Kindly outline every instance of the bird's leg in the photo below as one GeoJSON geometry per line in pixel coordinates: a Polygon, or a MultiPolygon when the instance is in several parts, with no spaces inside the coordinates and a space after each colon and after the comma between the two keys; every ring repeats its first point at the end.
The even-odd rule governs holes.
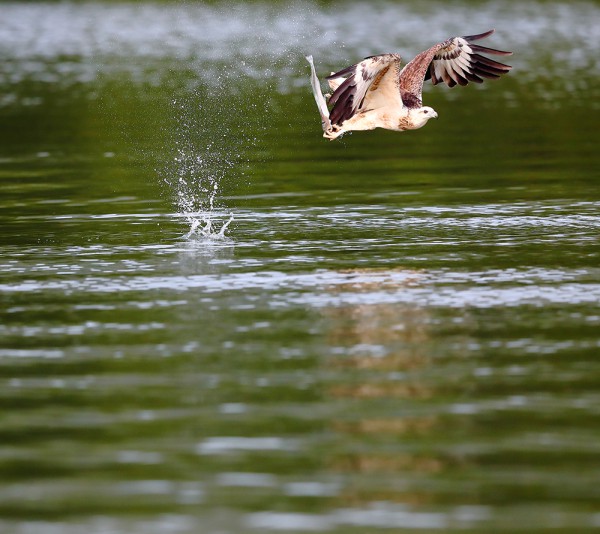
{"type": "Polygon", "coordinates": [[[324,130],[324,132],[323,136],[331,141],[335,140],[336,138],[340,137],[345,133],[340,126],[336,125],[331,125],[330,127],[324,130]]]}

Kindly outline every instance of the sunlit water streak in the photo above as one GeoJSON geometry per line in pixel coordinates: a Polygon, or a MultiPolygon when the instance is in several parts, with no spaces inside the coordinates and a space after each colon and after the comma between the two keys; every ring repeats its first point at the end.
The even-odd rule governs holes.
{"type": "Polygon", "coordinates": [[[87,276],[85,280],[69,280],[25,281],[20,283],[0,285],[0,290],[6,293],[50,292],[83,294],[88,293],[96,294],[132,292],[148,292],[165,290],[179,292],[201,290],[206,295],[217,295],[231,290],[249,292],[256,290],[274,293],[270,306],[279,308],[298,305],[321,306],[385,303],[417,303],[431,307],[487,307],[562,304],[592,304],[600,301],[600,284],[589,281],[597,278],[597,274],[586,270],[578,272],[536,270],[525,272],[511,269],[507,271],[464,273],[430,272],[426,273],[385,271],[372,273],[323,271],[307,274],[290,274],[274,271],[227,275],[157,276],[99,277],[87,276]],[[346,286],[352,286],[349,292],[343,292],[346,286]],[[365,291],[356,288],[372,288],[365,291]]]}

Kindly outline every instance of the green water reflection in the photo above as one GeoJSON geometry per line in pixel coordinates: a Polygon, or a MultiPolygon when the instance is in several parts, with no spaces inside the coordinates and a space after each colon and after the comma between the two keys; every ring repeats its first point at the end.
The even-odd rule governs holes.
{"type": "Polygon", "coordinates": [[[456,14],[441,16],[438,2],[403,5],[350,3],[344,16],[338,4],[239,3],[229,13],[222,4],[1,3],[6,25],[0,31],[0,184],[0,530],[11,534],[91,532],[187,533],[208,532],[582,532],[599,527],[599,303],[600,293],[597,70],[593,43],[596,2],[479,3],[475,32],[496,24],[500,48],[509,48],[514,23],[515,73],[498,82],[451,91],[430,87],[425,99],[441,116],[416,133],[359,132],[332,144],[322,139],[303,54],[313,51],[322,71],[378,50],[382,38],[413,53],[406,35],[422,33],[411,24],[426,15],[444,31],[459,32],[473,3],[457,3],[456,14]],[[352,38],[357,13],[367,24],[376,24],[402,8],[398,33],[352,38]],[[226,238],[183,238],[195,218],[218,229],[233,215],[226,238]],[[570,45],[557,30],[558,20],[573,27],[570,45]],[[544,51],[553,44],[563,52],[552,59],[544,51]],[[255,24],[269,15],[272,27],[255,24]],[[70,35],[51,29],[70,26],[70,35]]]}

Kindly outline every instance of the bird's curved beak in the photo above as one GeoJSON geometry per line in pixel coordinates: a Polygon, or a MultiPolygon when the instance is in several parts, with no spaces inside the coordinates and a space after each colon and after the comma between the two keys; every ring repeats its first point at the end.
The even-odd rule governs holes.
{"type": "Polygon", "coordinates": [[[438,118],[438,115],[436,111],[434,109],[432,116],[432,118],[438,118]]]}

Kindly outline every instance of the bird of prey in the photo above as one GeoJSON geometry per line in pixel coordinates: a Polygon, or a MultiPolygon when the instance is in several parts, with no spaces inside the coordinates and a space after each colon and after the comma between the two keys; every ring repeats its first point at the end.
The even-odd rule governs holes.
{"type": "Polygon", "coordinates": [[[493,29],[481,34],[450,38],[429,48],[419,54],[402,68],[400,55],[393,53],[370,56],[358,63],[331,74],[327,78],[332,94],[322,95],[312,56],[306,57],[311,67],[311,81],[313,92],[321,118],[325,139],[334,140],[348,131],[381,128],[397,131],[413,130],[423,127],[428,120],[438,116],[434,108],[423,106],[422,97],[423,82],[430,80],[434,85],[443,82],[449,86],[466,85],[470,82],[482,83],[484,79],[495,79],[508,72],[512,67],[488,58],[483,54],[506,56],[513,53],[477,45],[473,43],[494,33],[493,29]]]}

